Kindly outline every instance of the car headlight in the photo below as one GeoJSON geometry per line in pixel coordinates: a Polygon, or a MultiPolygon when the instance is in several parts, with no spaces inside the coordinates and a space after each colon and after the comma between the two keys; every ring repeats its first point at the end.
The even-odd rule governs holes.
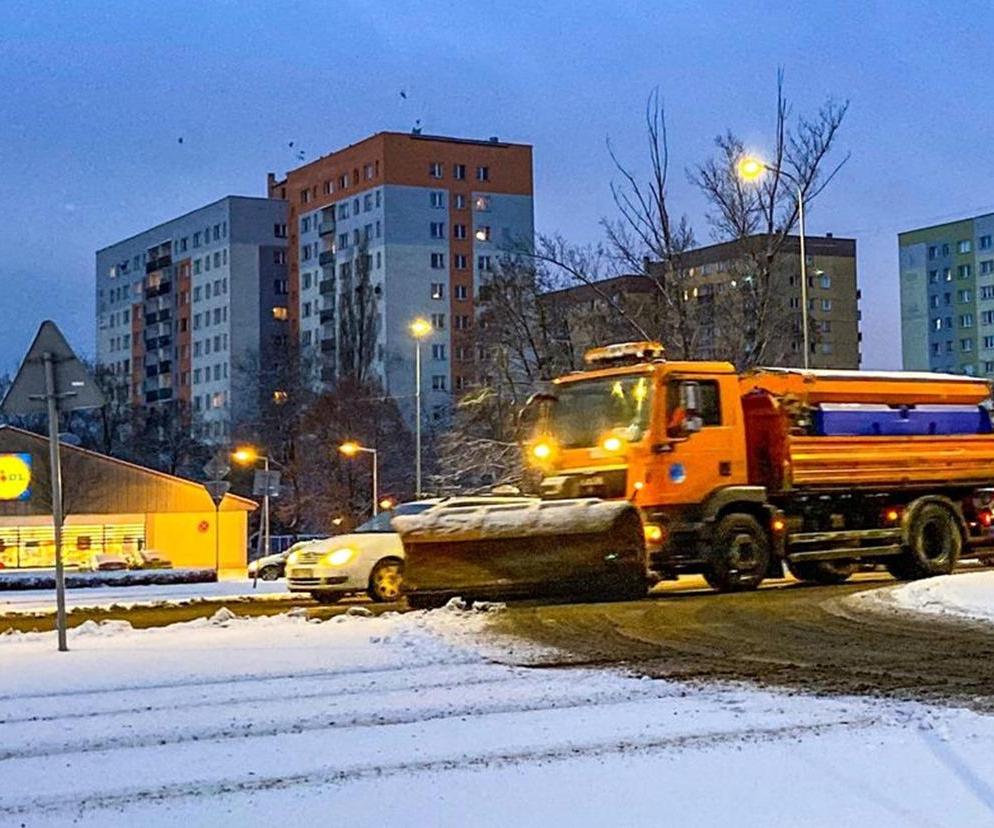
{"type": "Polygon", "coordinates": [[[287,564],[290,565],[297,563],[298,553],[295,552],[288,555],[287,560],[287,564]]]}
{"type": "Polygon", "coordinates": [[[331,552],[324,556],[323,562],[332,566],[343,566],[352,560],[356,554],[356,549],[349,547],[342,547],[331,552]]]}

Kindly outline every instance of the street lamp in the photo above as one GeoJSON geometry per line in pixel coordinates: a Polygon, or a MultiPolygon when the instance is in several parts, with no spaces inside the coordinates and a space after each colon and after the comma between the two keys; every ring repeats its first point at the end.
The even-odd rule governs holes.
{"type": "Polygon", "coordinates": [[[420,499],[422,490],[422,428],[421,369],[421,340],[428,336],[432,330],[431,322],[423,318],[416,318],[409,326],[410,331],[415,340],[416,347],[415,374],[416,440],[416,478],[415,497],[420,499]]]}
{"type": "Polygon", "coordinates": [[[749,183],[757,181],[767,171],[783,176],[796,187],[796,199],[798,207],[801,272],[802,334],[803,340],[803,367],[808,370],[810,354],[807,286],[807,274],[805,244],[804,196],[802,184],[795,176],[782,168],[772,166],[755,157],[746,155],[740,158],[736,166],[737,175],[743,181],[749,183]]]}
{"type": "Polygon", "coordinates": [[[267,455],[260,453],[258,449],[252,446],[242,446],[235,449],[231,454],[231,458],[240,465],[247,466],[253,465],[260,460],[263,462],[266,480],[263,501],[263,512],[260,524],[260,535],[257,550],[259,559],[270,554],[270,493],[269,477],[270,463],[280,466],[278,462],[272,459],[267,455]]]}
{"type": "Polygon", "coordinates": [[[372,513],[374,517],[378,514],[379,505],[378,490],[378,455],[377,450],[363,446],[354,441],[347,441],[339,446],[339,451],[344,455],[351,458],[360,453],[367,453],[372,455],[372,513]]]}

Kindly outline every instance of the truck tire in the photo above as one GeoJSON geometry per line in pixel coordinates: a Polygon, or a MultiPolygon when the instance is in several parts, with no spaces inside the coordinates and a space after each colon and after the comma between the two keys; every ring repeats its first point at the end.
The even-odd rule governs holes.
{"type": "Polygon", "coordinates": [[[741,513],[731,513],[721,518],[714,529],[706,556],[705,579],[712,588],[720,592],[742,591],[756,589],[764,578],[769,566],[771,546],[767,533],[753,516],[741,513]]]}
{"type": "Polygon", "coordinates": [[[958,522],[948,508],[940,503],[928,502],[914,510],[907,527],[907,542],[901,555],[888,560],[886,564],[888,571],[898,580],[911,580],[951,573],[957,562],[962,548],[962,537],[958,522]]]}
{"type": "Polygon", "coordinates": [[[844,583],[856,570],[858,565],[856,561],[850,560],[843,560],[792,562],[788,560],[787,566],[792,576],[800,581],[830,585],[844,583]]]}

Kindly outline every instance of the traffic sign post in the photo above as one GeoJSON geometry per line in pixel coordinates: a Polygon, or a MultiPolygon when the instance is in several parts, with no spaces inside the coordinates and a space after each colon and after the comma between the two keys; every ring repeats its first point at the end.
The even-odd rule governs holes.
{"type": "Polygon", "coordinates": [[[220,506],[224,498],[230,489],[231,483],[223,479],[230,471],[230,467],[224,462],[222,453],[218,453],[205,465],[204,470],[210,479],[203,484],[214,504],[215,510],[215,569],[216,577],[219,576],[220,566],[220,546],[219,542],[220,534],[220,506]]]}
{"type": "Polygon", "coordinates": [[[49,453],[51,492],[55,547],[57,621],[58,650],[67,651],[64,565],[62,558],[63,503],[59,429],[59,413],[104,406],[104,397],[55,324],[48,319],[41,326],[0,406],[0,411],[6,414],[23,415],[43,412],[47,414],[49,430],[49,453]]]}

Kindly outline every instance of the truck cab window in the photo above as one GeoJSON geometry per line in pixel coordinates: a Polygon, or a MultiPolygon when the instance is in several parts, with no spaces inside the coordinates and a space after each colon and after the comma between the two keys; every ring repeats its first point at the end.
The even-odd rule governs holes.
{"type": "Polygon", "coordinates": [[[683,425],[689,418],[696,418],[700,427],[721,426],[720,396],[717,380],[697,380],[699,401],[699,410],[686,410],[681,403],[681,380],[674,379],[667,384],[667,432],[669,436],[682,436],[687,432],[683,425]]]}

